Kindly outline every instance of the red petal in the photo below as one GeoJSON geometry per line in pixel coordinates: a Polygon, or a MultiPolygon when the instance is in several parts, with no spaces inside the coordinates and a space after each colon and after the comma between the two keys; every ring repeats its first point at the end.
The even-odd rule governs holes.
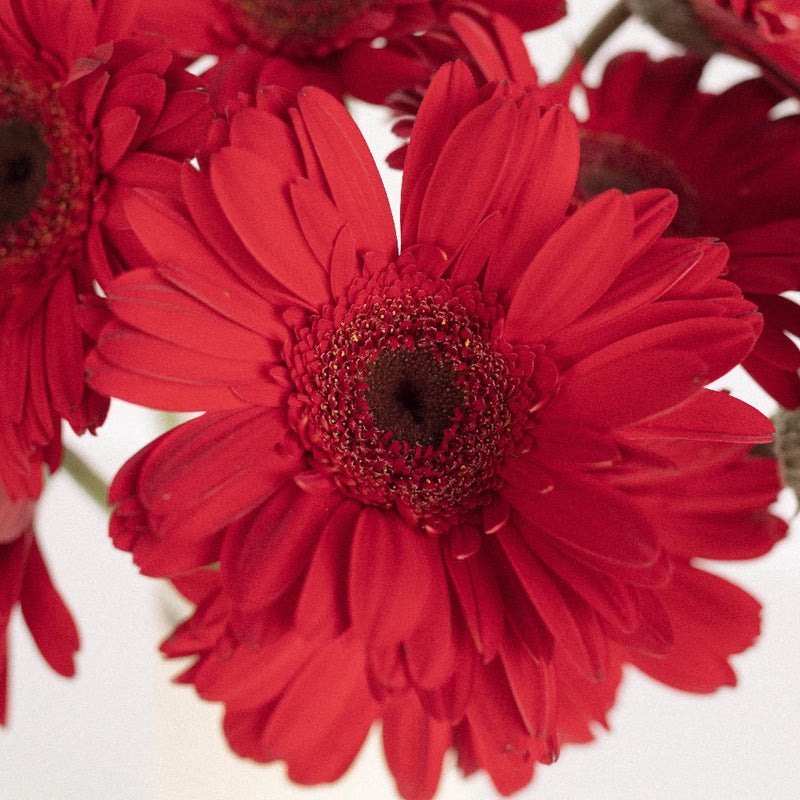
{"type": "Polygon", "coordinates": [[[498,791],[505,795],[509,795],[527,785],[532,778],[536,760],[547,756],[549,749],[542,740],[536,740],[528,735],[520,716],[499,659],[479,670],[473,695],[473,700],[468,709],[467,718],[475,753],[479,763],[490,775],[498,791]]]}
{"type": "Polygon", "coordinates": [[[351,764],[379,712],[379,706],[370,694],[366,681],[363,649],[353,634],[345,634],[318,652],[294,680],[277,704],[266,725],[262,738],[262,747],[274,757],[287,761],[289,779],[305,784],[337,780],[351,764]]]}
{"type": "Polygon", "coordinates": [[[509,632],[503,639],[500,651],[503,664],[517,708],[529,733],[536,738],[546,738],[552,750],[556,750],[556,719],[558,700],[554,665],[549,662],[535,662],[513,633],[509,632]]]}
{"type": "Polygon", "coordinates": [[[744,650],[752,644],[760,631],[760,607],[758,602],[746,592],[721,578],[686,565],[677,567],[670,585],[659,594],[668,612],[674,632],[675,642],[672,652],[665,657],[654,659],[638,655],[634,650],[628,655],[631,661],[657,680],[682,690],[700,693],[712,692],[723,685],[735,685],[736,677],[728,662],[729,657],[744,650]]]}
{"type": "Polygon", "coordinates": [[[395,228],[386,194],[372,156],[357,127],[343,105],[317,87],[308,87],[298,96],[298,105],[319,159],[334,202],[353,228],[357,249],[362,250],[373,250],[390,254],[395,253],[397,248],[395,228]]]}
{"type": "Polygon", "coordinates": [[[631,201],[619,192],[609,191],[592,200],[571,217],[547,241],[524,273],[509,305],[503,336],[513,341],[535,342],[544,340],[576,318],[600,298],[617,277],[628,260],[634,221],[631,201]]]}
{"type": "Polygon", "coordinates": [[[263,503],[257,514],[234,524],[228,529],[220,559],[223,582],[226,592],[238,609],[245,613],[255,612],[278,599],[307,568],[319,539],[321,528],[344,498],[337,494],[310,494],[303,491],[292,481],[288,481],[263,503]]]}
{"type": "Polygon", "coordinates": [[[440,559],[436,543],[408,525],[398,515],[365,506],[355,527],[348,580],[349,604],[353,627],[370,646],[387,647],[401,643],[417,626],[422,611],[426,604],[440,559]]]}
{"type": "Polygon", "coordinates": [[[98,126],[98,156],[101,169],[106,172],[113,170],[128,149],[136,133],[140,121],[139,117],[134,109],[126,106],[119,106],[112,109],[103,115],[98,126]]]}
{"type": "Polygon", "coordinates": [[[643,578],[657,565],[661,554],[656,533],[634,499],[593,477],[582,475],[559,474],[555,477],[554,488],[545,494],[532,495],[529,491],[524,464],[517,470],[506,469],[504,476],[507,482],[502,491],[503,496],[528,520],[528,527],[519,530],[528,542],[535,542],[540,535],[549,535],[567,546],[583,559],[612,575],[616,566],[641,571],[643,578]]]}
{"type": "Polygon", "coordinates": [[[417,233],[418,241],[438,246],[452,259],[461,248],[468,235],[481,221],[507,179],[506,168],[509,158],[508,142],[513,141],[518,117],[516,106],[505,98],[498,98],[482,104],[470,112],[460,121],[447,140],[438,156],[422,202],[417,233]]]}
{"type": "MultiPolygon", "coordinates": [[[[227,299],[226,318],[173,285],[182,283],[179,272],[164,271],[163,275],[156,270],[143,269],[131,271],[120,276],[108,287],[107,294],[110,309],[119,319],[135,329],[180,346],[221,358],[235,358],[255,362],[273,363],[275,356],[275,343],[264,337],[277,331],[271,310],[265,308],[266,326],[262,325],[257,332],[238,323],[239,310],[247,323],[257,324],[254,318],[260,304],[245,292],[236,292],[236,285],[227,299]]],[[[196,285],[204,286],[201,279],[196,285]]]]}
{"type": "Polygon", "coordinates": [[[754,332],[746,320],[719,317],[689,319],[660,326],[634,334],[595,352],[562,374],[562,388],[543,413],[545,420],[559,418],[610,429],[625,426],[678,405],[700,391],[703,385],[725,374],[746,356],[754,341],[754,332]]]}
{"type": "Polygon", "coordinates": [[[755,443],[772,441],[774,428],[770,420],[759,411],[746,403],[723,392],[704,389],[678,407],[650,418],[619,432],[632,439],[682,439],[755,443]]]}
{"type": "Polygon", "coordinates": [[[383,709],[383,744],[388,766],[395,778],[399,795],[408,800],[431,800],[436,792],[441,772],[443,758],[452,741],[452,725],[448,722],[442,722],[430,717],[422,707],[414,692],[407,692],[391,699],[383,709]]]}
{"type": "Polygon", "coordinates": [[[403,248],[418,242],[417,227],[420,221],[420,207],[430,173],[449,137],[461,119],[478,104],[478,98],[474,80],[467,66],[459,61],[450,64],[446,64],[438,70],[426,92],[418,112],[405,161],[401,198],[401,227],[403,248]]]}
{"type": "Polygon", "coordinates": [[[321,305],[330,300],[327,275],[309,248],[287,196],[289,184],[299,175],[287,167],[247,150],[228,147],[212,155],[210,170],[211,182],[217,198],[231,225],[247,248],[268,273],[298,297],[313,306],[321,305]]]}
{"type": "Polygon", "coordinates": [[[594,651],[590,627],[596,626],[594,615],[586,612],[585,604],[566,588],[541,562],[526,544],[514,527],[509,525],[496,534],[496,538],[513,568],[530,601],[552,634],[559,647],[563,648],[573,659],[583,674],[590,679],[597,679],[603,673],[603,664],[598,653],[594,651]]]}
{"type": "MultiPolygon", "coordinates": [[[[546,241],[564,221],[574,191],[579,162],[579,146],[577,125],[571,113],[563,107],[555,107],[546,111],[538,121],[536,142],[525,151],[518,146],[519,161],[516,168],[520,178],[518,191],[507,199],[507,207],[500,208],[504,222],[504,234],[488,266],[484,286],[487,291],[512,288],[528,268],[533,258],[546,241]],[[536,176],[528,180],[523,176],[536,176]]],[[[535,106],[532,97],[528,102],[529,116],[535,106]]]]}
{"type": "Polygon", "coordinates": [[[79,635],[75,624],[69,611],[52,583],[42,556],[34,539],[29,550],[20,596],[20,604],[27,625],[35,641],[40,652],[52,669],[64,676],[71,676],[75,673],[74,654],[79,648],[79,635]]]}
{"type": "Polygon", "coordinates": [[[457,665],[458,652],[456,639],[452,626],[449,588],[443,565],[432,573],[428,600],[421,613],[418,624],[404,643],[404,649],[409,675],[415,686],[430,690],[439,688],[450,679],[457,665]]]}
{"type": "Polygon", "coordinates": [[[494,576],[494,570],[481,549],[465,560],[455,559],[446,547],[444,552],[445,562],[466,623],[473,638],[476,648],[486,662],[490,661],[496,654],[504,629],[504,603],[498,583],[494,576]]]}
{"type": "Polygon", "coordinates": [[[350,559],[350,552],[353,535],[361,507],[352,502],[345,502],[333,513],[322,531],[304,580],[295,611],[295,627],[306,639],[333,638],[343,632],[349,623],[346,575],[350,559]]]}

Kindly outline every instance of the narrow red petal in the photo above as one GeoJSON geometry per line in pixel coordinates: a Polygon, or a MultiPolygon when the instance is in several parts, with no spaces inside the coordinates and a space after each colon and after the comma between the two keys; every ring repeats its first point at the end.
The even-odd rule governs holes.
{"type": "Polygon", "coordinates": [[[364,654],[356,636],[345,634],[318,652],[299,674],[279,701],[268,721],[262,737],[262,746],[276,758],[287,761],[289,779],[299,783],[308,784],[337,780],[352,763],[379,711],[379,705],[372,697],[366,684],[364,654]]]}
{"type": "Polygon", "coordinates": [[[421,613],[427,602],[440,556],[435,542],[408,525],[398,516],[366,506],[360,515],[354,533],[348,580],[349,605],[354,629],[372,646],[384,647],[401,643],[417,626],[421,613]]]}
{"type": "Polygon", "coordinates": [[[414,692],[407,692],[391,699],[383,709],[383,744],[388,766],[394,776],[400,796],[408,800],[432,800],[438,786],[444,755],[452,741],[452,727],[450,723],[436,720],[425,712],[414,692]]]}
{"type": "Polygon", "coordinates": [[[320,161],[334,202],[353,227],[357,248],[361,250],[375,250],[392,255],[397,248],[395,228],[387,196],[371,154],[360,132],[345,108],[331,96],[316,87],[307,87],[298,98],[299,108],[320,161]]]}
{"type": "Polygon", "coordinates": [[[631,201],[619,192],[611,191],[596,197],[571,217],[544,245],[523,275],[510,303],[503,336],[513,341],[535,342],[544,340],[580,315],[603,295],[619,274],[629,258],[634,219],[631,201]]]}
{"type": "Polygon", "coordinates": [[[452,259],[461,248],[468,235],[482,220],[507,178],[505,171],[510,156],[506,143],[513,139],[518,117],[516,106],[505,98],[497,98],[480,105],[461,120],[447,140],[439,155],[428,183],[422,203],[417,233],[418,241],[438,246],[452,259]],[[470,191],[463,190],[469,184],[470,191]]]}
{"type": "Polygon", "coordinates": [[[290,182],[300,176],[275,162],[247,150],[228,147],[214,154],[211,160],[210,175],[215,194],[231,225],[250,252],[269,274],[302,300],[313,306],[323,305],[330,297],[327,275],[310,249],[286,196],[290,182]]]}
{"type": "Polygon", "coordinates": [[[21,589],[20,602],[25,621],[41,654],[52,668],[61,675],[70,676],[75,673],[74,656],[80,645],[77,628],[68,609],[53,584],[42,556],[34,538],[29,551],[21,589]]]}
{"type": "Polygon", "coordinates": [[[333,514],[343,499],[340,494],[320,494],[306,493],[292,481],[288,481],[265,502],[256,515],[236,523],[227,531],[221,558],[223,584],[228,595],[240,610],[246,613],[255,612],[278,599],[308,567],[325,521],[333,514]]]}

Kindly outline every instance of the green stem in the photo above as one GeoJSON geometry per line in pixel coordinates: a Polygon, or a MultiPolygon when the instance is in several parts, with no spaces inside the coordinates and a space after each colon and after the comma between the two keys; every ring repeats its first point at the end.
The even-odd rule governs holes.
{"type": "Polygon", "coordinates": [[[97,505],[105,512],[109,512],[108,497],[109,488],[104,479],[96,472],[76,453],[65,446],[63,449],[62,462],[61,466],[97,505]]]}
{"type": "Polygon", "coordinates": [[[578,47],[577,52],[583,63],[587,64],[609,37],[632,15],[626,0],[618,0],[597,23],[584,40],[578,47]]]}
{"type": "Polygon", "coordinates": [[[575,54],[562,74],[562,79],[569,74],[574,67],[582,68],[587,64],[600,48],[621,25],[632,15],[626,0],[618,0],[596,24],[577,48],[575,54]]]}

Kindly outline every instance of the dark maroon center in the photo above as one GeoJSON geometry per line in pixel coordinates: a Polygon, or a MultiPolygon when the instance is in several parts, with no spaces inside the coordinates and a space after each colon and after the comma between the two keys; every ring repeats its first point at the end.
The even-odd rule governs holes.
{"type": "Polygon", "coordinates": [[[694,186],[669,157],[649,149],[639,142],[615,133],[582,129],[581,134],[580,166],[576,190],[577,200],[585,201],[610,189],[617,189],[627,194],[647,189],[662,188],[670,190],[678,197],[679,207],[672,224],[666,234],[680,236],[696,236],[703,227],[699,215],[698,192],[694,186]]]}
{"type": "Polygon", "coordinates": [[[0,224],[16,223],[28,216],[38,201],[47,180],[47,172],[51,154],[48,145],[43,141],[40,130],[35,126],[21,119],[12,119],[0,123],[0,224]]]}
{"type": "Polygon", "coordinates": [[[452,425],[454,412],[463,401],[463,392],[455,386],[456,373],[453,367],[428,352],[417,350],[410,351],[402,347],[382,351],[373,362],[366,380],[368,386],[365,397],[377,429],[392,433],[392,438],[413,445],[437,447],[442,441],[445,430],[452,425]]]}
{"type": "Polygon", "coordinates": [[[250,25],[270,40],[285,41],[313,41],[319,38],[331,35],[344,25],[354,20],[366,10],[378,4],[384,0],[228,0],[235,6],[239,8],[250,25]]]}

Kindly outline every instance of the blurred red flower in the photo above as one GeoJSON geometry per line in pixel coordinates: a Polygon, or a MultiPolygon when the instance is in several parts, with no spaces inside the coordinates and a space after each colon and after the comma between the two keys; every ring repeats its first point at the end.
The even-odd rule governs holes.
{"type": "Polygon", "coordinates": [[[678,213],[667,232],[677,236],[712,235],[722,239],[730,249],[728,279],[736,283],[764,316],[764,330],[743,366],[775,400],[788,409],[800,406],[800,350],[787,334],[800,335],[800,307],[784,293],[800,289],[800,258],[796,246],[800,238],[800,197],[795,189],[800,179],[800,115],[771,119],[770,113],[782,96],[761,78],[738,84],[717,96],[699,91],[697,87],[705,62],[689,56],[653,62],[643,53],[626,53],[614,59],[607,67],[600,87],[586,89],[590,115],[581,125],[581,159],[577,195],[582,200],[613,187],[629,192],[656,186],[671,189],[679,199],[678,213]]]}
{"type": "Polygon", "coordinates": [[[800,91],[800,6],[796,0],[627,0],[629,6],[664,34],[698,54],[705,56],[724,51],[753,62],[761,67],[769,79],[785,92],[797,95],[800,91]]]}
{"type": "Polygon", "coordinates": [[[382,103],[388,93],[420,77],[420,65],[395,53],[395,43],[402,42],[411,47],[419,34],[442,26],[453,7],[468,5],[477,12],[496,11],[507,15],[526,31],[550,25],[566,14],[565,0],[485,0],[465,3],[461,0],[269,0],[175,0],[167,5],[157,0],[139,0],[137,29],[163,34],[173,48],[196,55],[219,54],[222,64],[235,53],[241,54],[243,45],[259,54],[263,73],[269,80],[291,89],[313,83],[337,94],[352,93],[370,102],[382,103]],[[306,77],[304,83],[296,83],[298,72],[306,77]]]}

